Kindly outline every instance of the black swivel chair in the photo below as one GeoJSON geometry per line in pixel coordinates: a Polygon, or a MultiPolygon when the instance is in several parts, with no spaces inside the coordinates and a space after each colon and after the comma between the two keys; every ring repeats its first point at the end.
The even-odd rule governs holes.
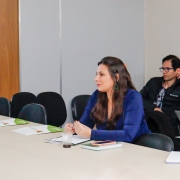
{"type": "Polygon", "coordinates": [[[141,136],[137,139],[135,140],[134,144],[147,147],[161,150],[166,151],[168,151],[169,152],[174,150],[174,144],[172,140],[168,136],[161,134],[154,133],[150,134],[145,134],[141,136]]]}
{"type": "Polygon", "coordinates": [[[71,102],[72,115],[74,120],[79,120],[81,117],[84,111],[89,99],[91,96],[89,95],[79,95],[75,97],[74,97],[71,102]]]}
{"type": "Polygon", "coordinates": [[[18,116],[18,118],[33,122],[43,124],[47,124],[46,110],[45,110],[44,106],[41,105],[36,103],[30,103],[32,104],[28,104],[23,107],[18,116]]]}
{"type": "Polygon", "coordinates": [[[58,127],[63,125],[66,120],[67,114],[65,103],[61,95],[55,92],[43,92],[37,95],[37,97],[38,103],[43,105],[45,107],[47,114],[47,124],[50,125],[56,126],[58,127]]]}
{"type": "Polygon", "coordinates": [[[37,103],[37,97],[33,94],[29,92],[21,92],[14,94],[11,101],[11,109],[10,116],[16,118],[17,118],[22,108],[26,105],[32,103],[37,103]]]}
{"type": "Polygon", "coordinates": [[[7,116],[9,116],[10,110],[10,106],[9,102],[6,98],[2,97],[0,97],[0,115],[7,116]]]}

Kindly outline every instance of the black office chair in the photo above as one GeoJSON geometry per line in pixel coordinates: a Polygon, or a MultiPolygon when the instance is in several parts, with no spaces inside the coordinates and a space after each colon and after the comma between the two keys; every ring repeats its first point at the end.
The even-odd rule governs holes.
{"type": "Polygon", "coordinates": [[[46,111],[44,107],[44,106],[41,105],[36,103],[30,103],[32,104],[28,104],[23,107],[18,116],[18,118],[33,122],[43,124],[47,124],[47,118],[46,111]]]}
{"type": "Polygon", "coordinates": [[[0,97],[0,115],[7,116],[9,116],[10,110],[10,106],[9,102],[6,98],[2,97],[0,97]]]}
{"type": "Polygon", "coordinates": [[[37,97],[33,94],[29,92],[21,92],[14,94],[11,101],[11,107],[10,116],[16,118],[17,118],[22,108],[26,105],[32,103],[37,103],[37,97]]]}
{"type": "Polygon", "coordinates": [[[72,115],[74,120],[79,120],[83,114],[84,111],[89,99],[91,96],[89,95],[77,95],[79,96],[74,97],[71,102],[72,115]]]}
{"type": "Polygon", "coordinates": [[[161,150],[166,151],[168,151],[169,152],[174,150],[174,144],[172,140],[168,136],[160,134],[154,133],[150,134],[144,134],[137,139],[135,140],[134,144],[147,147],[161,150]]]}
{"type": "Polygon", "coordinates": [[[56,126],[58,127],[63,125],[66,120],[67,114],[65,103],[61,95],[55,92],[43,92],[37,95],[37,97],[38,103],[43,105],[45,107],[47,114],[47,124],[50,125],[56,126]]]}

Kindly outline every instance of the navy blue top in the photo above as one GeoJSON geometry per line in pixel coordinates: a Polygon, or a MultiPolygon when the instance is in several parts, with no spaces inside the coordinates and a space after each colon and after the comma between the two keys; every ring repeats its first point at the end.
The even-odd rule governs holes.
{"type": "Polygon", "coordinates": [[[91,135],[90,139],[97,140],[111,140],[118,141],[131,142],[143,134],[151,133],[147,126],[146,122],[144,118],[144,111],[142,99],[141,94],[135,90],[129,89],[128,90],[123,101],[123,112],[120,117],[116,124],[115,130],[105,130],[107,122],[107,120],[103,123],[99,125],[96,125],[97,130],[93,129],[91,128],[93,128],[95,124],[93,119],[91,119],[90,114],[98,99],[98,90],[95,91],[92,95],[90,99],[80,120],[81,123],[87,126],[92,129],[91,135]]]}

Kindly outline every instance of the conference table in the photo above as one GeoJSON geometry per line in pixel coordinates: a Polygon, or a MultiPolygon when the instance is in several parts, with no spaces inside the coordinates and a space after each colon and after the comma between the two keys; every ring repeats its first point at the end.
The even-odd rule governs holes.
{"type": "MultiPolygon", "coordinates": [[[[27,136],[11,131],[22,127],[37,126],[37,124],[30,122],[29,124],[23,125],[10,126],[0,127],[0,178],[3,180],[48,180],[52,179],[73,180],[114,180],[168,180],[172,179],[173,180],[180,179],[180,164],[166,164],[165,161],[170,152],[168,152],[122,142],[124,147],[100,151],[94,151],[81,148],[81,144],[73,146],[70,148],[63,148],[61,144],[57,144],[45,143],[45,139],[48,139],[60,136],[62,133],[52,133],[27,136]]],[[[7,118],[7,117],[0,116],[0,120],[7,118]]]]}

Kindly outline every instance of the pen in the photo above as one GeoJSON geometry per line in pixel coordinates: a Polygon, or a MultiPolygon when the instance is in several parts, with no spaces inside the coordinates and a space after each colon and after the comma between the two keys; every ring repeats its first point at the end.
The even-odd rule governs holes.
{"type": "Polygon", "coordinates": [[[74,124],[71,124],[70,128],[71,127],[73,131],[73,135],[77,135],[75,132],[74,124]]]}
{"type": "Polygon", "coordinates": [[[74,126],[74,124],[70,124],[72,125],[69,127],[73,128],[74,126]]]}
{"type": "Polygon", "coordinates": [[[63,136],[60,136],[58,137],[47,139],[44,140],[53,141],[57,139],[57,138],[61,138],[63,136]]]}
{"type": "Polygon", "coordinates": [[[29,128],[34,130],[38,133],[39,132],[43,132],[40,130],[36,129],[32,127],[29,127],[29,128]]]}

